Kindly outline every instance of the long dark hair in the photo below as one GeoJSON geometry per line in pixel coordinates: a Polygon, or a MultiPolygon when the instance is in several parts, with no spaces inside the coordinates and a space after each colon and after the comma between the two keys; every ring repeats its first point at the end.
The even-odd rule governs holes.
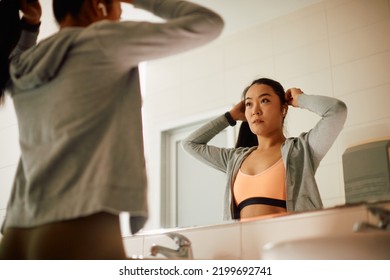
{"type": "Polygon", "coordinates": [[[250,129],[248,122],[244,121],[243,121],[240,126],[239,132],[235,147],[237,148],[240,147],[249,147],[258,146],[258,141],[257,137],[250,129]]]}
{"type": "Polygon", "coordinates": [[[73,1],[65,0],[53,0],[53,10],[54,16],[57,22],[59,23],[63,21],[65,19],[66,15],[70,14],[72,17],[77,18],[83,4],[84,4],[84,0],[71,0],[73,1]]]}
{"type": "MultiPolygon", "coordinates": [[[[241,124],[239,131],[238,137],[236,143],[236,148],[241,147],[249,147],[258,146],[258,141],[257,137],[250,129],[248,122],[243,121],[241,124]]],[[[245,99],[247,93],[250,87],[256,84],[262,84],[270,86],[275,92],[278,96],[283,107],[287,102],[285,96],[285,91],[282,85],[278,82],[274,80],[267,78],[261,78],[255,80],[248,86],[244,90],[242,95],[242,99],[245,99]]]]}
{"type": "MultiPolygon", "coordinates": [[[[71,0],[73,1],[65,0],[53,0],[53,11],[55,19],[56,19],[57,23],[61,23],[69,13],[74,19],[78,19],[80,11],[85,1],[86,0],[71,0]]],[[[113,0],[102,0],[107,7],[108,11],[110,10],[113,0]]]]}
{"type": "Polygon", "coordinates": [[[15,47],[19,39],[21,30],[20,23],[19,9],[20,5],[19,1],[15,0],[4,0],[0,2],[0,105],[4,104],[5,94],[5,90],[10,77],[9,74],[9,57],[11,53],[15,47]]]}

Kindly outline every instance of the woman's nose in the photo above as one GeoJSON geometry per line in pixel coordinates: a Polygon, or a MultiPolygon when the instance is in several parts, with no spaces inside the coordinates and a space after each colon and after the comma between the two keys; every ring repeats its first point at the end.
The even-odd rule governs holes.
{"type": "Polygon", "coordinates": [[[261,113],[261,109],[259,105],[260,104],[256,104],[256,102],[253,107],[252,115],[260,115],[261,113]]]}

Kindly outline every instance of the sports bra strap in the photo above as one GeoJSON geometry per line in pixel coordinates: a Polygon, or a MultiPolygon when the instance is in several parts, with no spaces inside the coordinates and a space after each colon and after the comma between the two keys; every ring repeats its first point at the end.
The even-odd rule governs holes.
{"type": "Polygon", "coordinates": [[[238,206],[237,205],[239,211],[240,211],[245,207],[249,205],[257,204],[261,204],[279,207],[285,208],[286,210],[286,201],[284,200],[276,199],[272,198],[260,197],[254,197],[243,200],[238,206]]]}

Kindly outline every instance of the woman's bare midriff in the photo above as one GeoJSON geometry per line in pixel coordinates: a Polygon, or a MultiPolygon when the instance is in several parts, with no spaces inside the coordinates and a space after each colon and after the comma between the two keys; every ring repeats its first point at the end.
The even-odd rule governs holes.
{"type": "Polygon", "coordinates": [[[285,208],[267,205],[247,205],[241,210],[240,214],[240,218],[241,220],[259,217],[271,215],[276,214],[280,214],[287,213],[286,209],[285,208]]]}

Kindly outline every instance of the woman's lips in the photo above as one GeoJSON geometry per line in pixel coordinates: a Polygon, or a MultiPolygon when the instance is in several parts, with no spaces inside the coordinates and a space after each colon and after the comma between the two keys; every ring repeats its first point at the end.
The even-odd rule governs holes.
{"type": "Polygon", "coordinates": [[[252,122],[254,124],[260,124],[264,122],[264,121],[260,119],[257,119],[252,122]]]}

